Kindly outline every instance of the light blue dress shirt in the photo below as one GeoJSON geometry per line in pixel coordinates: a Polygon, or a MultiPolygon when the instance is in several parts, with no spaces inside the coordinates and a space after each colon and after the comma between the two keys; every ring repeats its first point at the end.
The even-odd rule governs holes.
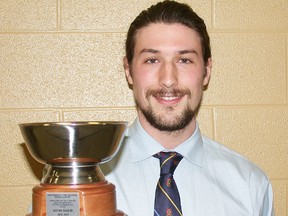
{"type": "MultiPolygon", "coordinates": [[[[182,212],[184,216],[273,216],[273,194],[270,182],[264,173],[255,165],[250,162],[242,156],[202,135],[197,125],[195,132],[190,138],[173,150],[183,155],[183,158],[175,171],[174,176],[181,198],[182,212]]],[[[116,186],[117,201],[117,207],[130,216],[153,216],[155,189],[160,173],[159,160],[151,156],[158,152],[166,150],[157,141],[147,134],[141,126],[137,118],[128,130],[121,148],[116,157],[107,163],[100,166],[108,181],[112,183],[116,186]]]]}

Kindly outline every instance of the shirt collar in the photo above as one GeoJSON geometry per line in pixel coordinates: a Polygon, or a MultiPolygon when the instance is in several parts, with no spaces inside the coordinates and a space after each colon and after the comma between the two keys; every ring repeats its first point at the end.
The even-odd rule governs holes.
{"type": "MultiPolygon", "coordinates": [[[[130,127],[128,131],[128,138],[129,136],[128,142],[130,147],[131,159],[132,162],[135,162],[147,159],[148,158],[161,151],[167,151],[165,148],[146,132],[141,125],[138,118],[134,122],[130,127]]],[[[190,162],[202,168],[203,143],[200,130],[197,122],[196,128],[192,136],[183,143],[179,145],[174,149],[169,151],[175,151],[179,153],[190,162]]]]}
{"type": "Polygon", "coordinates": [[[193,134],[183,143],[177,146],[174,150],[175,151],[179,153],[190,162],[200,167],[202,167],[203,147],[203,142],[200,130],[197,122],[196,124],[196,128],[193,134]]]}
{"type": "Polygon", "coordinates": [[[144,130],[140,123],[138,118],[136,118],[136,119],[129,129],[128,134],[128,142],[130,147],[131,157],[131,161],[134,162],[144,160],[150,157],[156,153],[162,151],[164,147],[160,144],[144,130]]]}

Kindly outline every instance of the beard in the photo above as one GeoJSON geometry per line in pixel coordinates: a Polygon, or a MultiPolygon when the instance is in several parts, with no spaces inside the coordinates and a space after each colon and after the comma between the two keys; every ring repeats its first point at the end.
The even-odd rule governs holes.
{"type": "Polygon", "coordinates": [[[172,95],[176,97],[181,97],[187,94],[188,98],[188,102],[181,113],[177,115],[172,113],[175,107],[169,106],[163,108],[166,112],[162,114],[157,114],[153,108],[150,103],[146,108],[141,107],[136,99],[136,104],[137,108],[141,111],[144,116],[149,123],[151,125],[155,128],[161,131],[172,132],[181,130],[185,128],[193,119],[197,114],[200,107],[202,96],[200,100],[194,109],[189,106],[189,101],[191,101],[191,92],[188,90],[182,90],[174,89],[169,91],[162,89],[158,90],[148,90],[146,94],[146,98],[148,101],[151,96],[158,97],[163,97],[167,95],[172,95]]]}

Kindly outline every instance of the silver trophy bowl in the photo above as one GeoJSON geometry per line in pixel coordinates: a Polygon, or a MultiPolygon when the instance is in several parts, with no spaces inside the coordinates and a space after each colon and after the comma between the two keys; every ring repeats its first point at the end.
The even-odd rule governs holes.
{"type": "Polygon", "coordinates": [[[124,137],[124,133],[127,127],[127,122],[107,121],[100,121],[98,122],[52,122],[30,123],[19,124],[20,129],[26,145],[32,157],[41,163],[46,165],[43,171],[42,184],[84,184],[97,182],[105,180],[105,179],[98,166],[98,164],[104,163],[112,159],[118,151],[124,137]]]}

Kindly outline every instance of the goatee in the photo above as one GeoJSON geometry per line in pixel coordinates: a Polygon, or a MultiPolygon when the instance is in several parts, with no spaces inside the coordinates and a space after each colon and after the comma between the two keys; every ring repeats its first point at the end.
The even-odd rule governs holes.
{"type": "MultiPolygon", "coordinates": [[[[175,107],[169,106],[162,109],[166,109],[167,113],[163,114],[159,114],[155,113],[153,109],[151,104],[147,107],[146,108],[146,109],[140,106],[139,105],[136,100],[136,102],[137,108],[141,111],[146,119],[149,123],[151,125],[157,129],[161,131],[172,132],[181,130],[185,128],[193,119],[197,114],[200,107],[201,101],[202,100],[200,100],[195,109],[194,111],[188,104],[187,102],[187,104],[183,111],[178,115],[173,117],[174,116],[170,116],[170,117],[174,119],[169,119],[168,120],[170,114],[174,115],[173,113],[169,113],[169,112],[173,112],[174,108],[175,107]]],[[[146,97],[149,101],[149,97],[153,96],[164,97],[168,95],[172,95],[176,97],[181,97],[185,95],[187,95],[188,99],[188,103],[190,99],[191,101],[191,92],[187,90],[175,90],[168,92],[164,90],[151,90],[146,92],[146,97]]]]}

